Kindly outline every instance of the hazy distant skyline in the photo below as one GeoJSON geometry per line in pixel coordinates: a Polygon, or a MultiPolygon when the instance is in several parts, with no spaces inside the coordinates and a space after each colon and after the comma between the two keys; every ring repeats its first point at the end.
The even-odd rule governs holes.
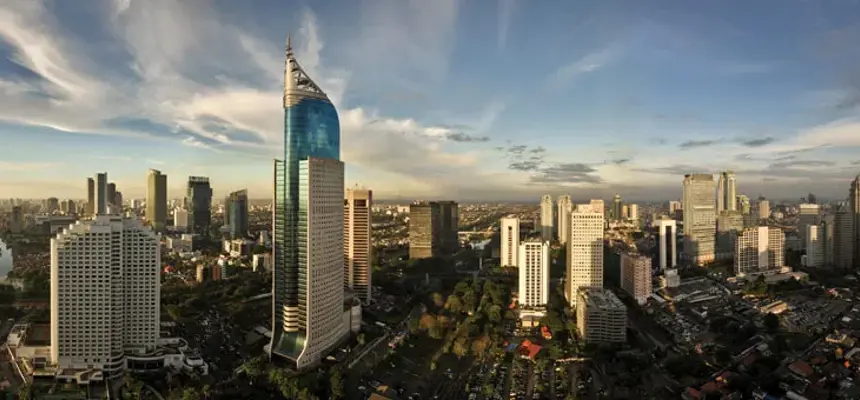
{"type": "Polygon", "coordinates": [[[216,199],[245,187],[253,199],[271,198],[272,159],[282,154],[283,114],[280,103],[285,35],[291,30],[298,61],[331,97],[340,115],[348,188],[359,182],[381,199],[527,200],[537,202],[543,193],[569,193],[576,199],[622,197],[642,201],[680,198],[682,174],[736,170],[739,194],[795,199],[812,192],[823,198],[844,199],[851,179],[860,171],[860,75],[860,4],[790,0],[694,2],[676,0],[567,2],[500,0],[494,11],[484,3],[448,0],[422,2],[380,1],[301,1],[207,2],[160,0],[73,1],[3,1],[0,14],[0,198],[85,198],[87,176],[106,171],[126,198],[142,198],[149,167],[167,173],[170,198],[182,196],[188,175],[210,176],[216,199]]]}

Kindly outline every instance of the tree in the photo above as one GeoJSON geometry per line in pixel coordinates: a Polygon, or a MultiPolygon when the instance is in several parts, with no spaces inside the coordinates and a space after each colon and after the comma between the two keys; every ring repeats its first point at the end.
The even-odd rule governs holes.
{"type": "Polygon", "coordinates": [[[329,380],[331,395],[333,399],[339,399],[345,396],[344,386],[344,382],[342,374],[340,368],[333,368],[330,375],[329,380]]]}
{"type": "Polygon", "coordinates": [[[732,358],[731,352],[727,348],[721,347],[715,352],[715,359],[718,364],[722,366],[726,366],[731,362],[732,358]]]}
{"type": "Polygon", "coordinates": [[[780,325],[780,321],[778,316],[772,313],[767,313],[764,317],[763,321],[764,325],[768,332],[773,333],[778,332],[780,325]]]}
{"type": "Polygon", "coordinates": [[[467,354],[469,350],[469,343],[468,338],[464,336],[460,336],[455,340],[453,344],[452,351],[458,358],[461,358],[467,354]]]}
{"type": "Polygon", "coordinates": [[[365,341],[366,341],[364,333],[360,333],[357,338],[357,341],[360,346],[361,346],[365,345],[365,341]]]}
{"type": "Polygon", "coordinates": [[[451,294],[448,298],[445,305],[445,308],[454,313],[459,313],[463,312],[464,306],[463,308],[463,303],[460,298],[460,297],[455,294],[451,294]]]}
{"type": "Polygon", "coordinates": [[[445,304],[445,300],[443,296],[439,293],[438,292],[434,292],[431,297],[434,304],[437,308],[442,308],[445,304]]]}

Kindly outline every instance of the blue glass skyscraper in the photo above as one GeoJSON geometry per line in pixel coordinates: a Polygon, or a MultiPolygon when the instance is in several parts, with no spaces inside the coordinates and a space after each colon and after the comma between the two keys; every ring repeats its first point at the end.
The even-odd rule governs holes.
{"type": "Polygon", "coordinates": [[[284,160],[275,160],[274,167],[275,206],[273,220],[273,330],[271,354],[295,362],[298,369],[318,363],[325,355],[347,332],[342,320],[343,306],[343,164],[340,160],[340,132],[337,112],[325,93],[309,77],[296,61],[288,40],[286,56],[284,98],[284,160]]]}

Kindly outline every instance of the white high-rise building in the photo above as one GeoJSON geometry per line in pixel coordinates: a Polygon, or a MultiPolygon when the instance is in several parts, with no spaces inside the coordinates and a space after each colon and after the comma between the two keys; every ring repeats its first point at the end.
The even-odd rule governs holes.
{"type": "Polygon", "coordinates": [[[637,253],[623,253],[621,256],[621,287],[640,304],[646,303],[652,292],[652,273],[651,258],[637,253]]]}
{"type": "Polygon", "coordinates": [[[669,201],[669,212],[670,216],[674,216],[674,215],[677,211],[682,210],[682,203],[679,201],[669,201]]]}
{"type": "Polygon", "coordinates": [[[589,204],[578,205],[574,211],[570,213],[570,240],[567,247],[567,260],[566,297],[571,306],[576,306],[577,293],[580,288],[603,288],[603,242],[605,221],[604,216],[604,204],[602,200],[591,200],[589,204]]]}
{"type": "Polygon", "coordinates": [[[684,249],[687,260],[696,265],[704,265],[715,260],[716,211],[713,174],[686,174],[683,182],[683,197],[682,201],[684,238],[684,249]]]}
{"type": "Polygon", "coordinates": [[[637,204],[632,204],[632,203],[628,205],[628,219],[634,222],[638,221],[639,217],[638,206],[637,204]]]}
{"type": "Polygon", "coordinates": [[[768,219],[770,216],[770,204],[768,200],[760,199],[758,202],[758,218],[761,219],[768,219]]]}
{"type": "Polygon", "coordinates": [[[659,265],[660,271],[677,268],[677,232],[676,221],[671,219],[658,219],[652,223],[658,230],[659,254],[659,265]]]}
{"type": "Polygon", "coordinates": [[[553,238],[554,222],[553,200],[551,195],[543,195],[541,199],[541,215],[540,219],[541,227],[541,236],[544,241],[552,241],[553,238]]]}
{"type": "Polygon", "coordinates": [[[761,226],[744,229],[737,238],[735,256],[735,273],[740,275],[779,271],[784,265],[785,238],[783,230],[776,227],[761,226]]]}
{"type": "Polygon", "coordinates": [[[558,239],[560,244],[566,244],[569,239],[570,233],[570,213],[574,207],[573,203],[569,195],[562,195],[558,197],[557,210],[557,215],[558,239]]]}
{"type": "Polygon", "coordinates": [[[520,306],[529,307],[535,307],[544,306],[548,303],[549,282],[550,246],[548,241],[525,241],[519,245],[518,272],[519,282],[518,301],[520,306]]]}
{"type": "Polygon", "coordinates": [[[371,300],[372,290],[372,231],[371,227],[372,191],[367,189],[356,188],[347,190],[344,202],[344,286],[353,290],[356,296],[366,304],[371,300]]]}
{"type": "Polygon", "coordinates": [[[59,233],[51,242],[51,360],[61,370],[100,370],[109,376],[114,376],[125,368],[126,355],[149,353],[156,348],[160,330],[160,272],[161,256],[159,236],[136,220],[113,216],[99,215],[92,220],[80,221],[59,233]]]}
{"type": "Polygon", "coordinates": [[[805,261],[805,266],[810,267],[819,268],[823,266],[825,261],[825,243],[823,235],[824,231],[820,225],[806,225],[805,239],[806,241],[805,245],[806,253],[804,257],[805,261]]]}
{"type": "Polygon", "coordinates": [[[520,222],[518,218],[511,216],[500,219],[500,238],[501,242],[500,255],[500,266],[505,267],[510,267],[517,266],[519,258],[518,253],[520,246],[520,222]]]}
{"type": "Polygon", "coordinates": [[[184,231],[188,228],[189,218],[189,212],[181,208],[175,208],[173,214],[174,228],[184,231]]]}

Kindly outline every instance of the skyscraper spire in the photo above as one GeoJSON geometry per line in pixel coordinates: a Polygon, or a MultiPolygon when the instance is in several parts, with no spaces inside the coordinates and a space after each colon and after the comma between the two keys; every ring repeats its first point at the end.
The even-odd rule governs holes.
{"type": "Polygon", "coordinates": [[[287,107],[295,104],[303,98],[307,97],[327,100],[329,99],[319,86],[309,77],[296,60],[292,50],[291,41],[291,34],[288,33],[286,46],[285,63],[284,89],[283,106],[287,107]]]}

